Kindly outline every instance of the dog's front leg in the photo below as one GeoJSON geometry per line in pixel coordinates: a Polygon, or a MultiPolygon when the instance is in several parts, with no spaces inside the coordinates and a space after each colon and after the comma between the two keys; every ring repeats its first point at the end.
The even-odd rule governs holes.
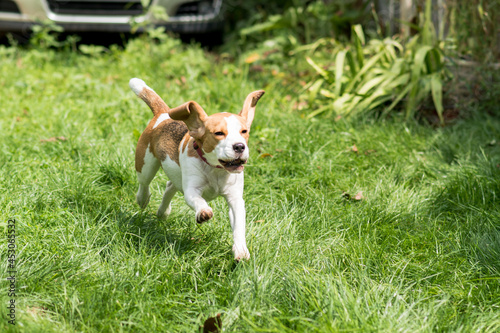
{"type": "Polygon", "coordinates": [[[207,221],[213,217],[213,212],[206,201],[202,196],[202,190],[198,187],[188,187],[184,192],[184,197],[187,204],[195,211],[196,215],[196,219],[197,223],[202,223],[207,221]]]}
{"type": "Polygon", "coordinates": [[[240,196],[229,195],[225,197],[229,207],[229,216],[231,225],[233,232],[233,251],[235,259],[238,261],[242,259],[250,259],[250,254],[247,248],[245,232],[246,232],[246,217],[245,204],[243,198],[240,196]]]}

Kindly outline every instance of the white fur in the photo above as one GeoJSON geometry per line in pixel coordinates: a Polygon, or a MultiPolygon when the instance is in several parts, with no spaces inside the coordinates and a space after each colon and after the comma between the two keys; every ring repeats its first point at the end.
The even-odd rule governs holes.
{"type": "MultiPolygon", "coordinates": [[[[229,207],[229,215],[232,231],[233,229],[233,252],[236,260],[249,259],[250,255],[246,243],[245,228],[246,218],[245,207],[243,199],[244,176],[243,173],[229,173],[225,170],[214,168],[197,158],[187,156],[187,149],[180,157],[180,161],[182,172],[182,189],[186,203],[196,212],[197,218],[204,209],[212,211],[207,202],[221,196],[225,198],[229,207]]],[[[170,170],[166,170],[167,176],[170,170]]]]}
{"type": "Polygon", "coordinates": [[[159,162],[154,156],[151,152],[148,145],[145,153],[144,162],[141,172],[137,172],[138,179],[139,183],[139,188],[138,192],[136,196],[136,200],[140,207],[144,208],[148,205],[150,197],[149,185],[152,180],[157,172],[160,166],[159,162]]]}
{"type": "Polygon", "coordinates": [[[153,127],[153,129],[157,127],[159,125],[164,121],[170,119],[170,117],[168,113],[162,113],[158,118],[153,127]]]}
{"type": "Polygon", "coordinates": [[[227,124],[227,134],[225,138],[218,143],[213,152],[204,155],[208,162],[213,165],[219,165],[218,159],[227,160],[231,160],[236,158],[235,152],[233,148],[234,144],[241,143],[245,145],[245,149],[243,153],[240,157],[242,159],[247,160],[249,156],[249,152],[247,144],[245,138],[240,134],[241,128],[241,124],[234,115],[229,117],[224,118],[227,124]]]}
{"type": "Polygon", "coordinates": [[[129,86],[133,92],[137,95],[139,95],[145,87],[146,88],[152,90],[154,90],[147,86],[143,80],[136,78],[132,78],[129,82],[129,86]]]}

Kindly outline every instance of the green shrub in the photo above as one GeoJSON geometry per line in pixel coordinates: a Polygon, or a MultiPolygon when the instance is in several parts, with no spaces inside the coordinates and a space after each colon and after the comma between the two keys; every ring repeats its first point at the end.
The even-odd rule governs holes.
{"type": "Polygon", "coordinates": [[[420,103],[431,95],[440,119],[443,123],[443,115],[442,91],[443,81],[449,76],[444,63],[444,55],[442,49],[433,43],[426,41],[421,34],[414,37],[404,45],[397,39],[388,38],[382,39],[373,39],[366,43],[363,31],[361,26],[357,25],[353,27],[353,42],[347,45],[337,44],[332,51],[333,63],[325,67],[314,61],[310,56],[306,59],[318,74],[319,78],[310,82],[308,88],[310,100],[315,100],[319,94],[327,99],[318,99],[319,107],[308,116],[312,117],[324,113],[345,115],[361,113],[383,108],[385,114],[395,108],[401,101],[405,100],[406,118],[411,117],[420,103]]]}

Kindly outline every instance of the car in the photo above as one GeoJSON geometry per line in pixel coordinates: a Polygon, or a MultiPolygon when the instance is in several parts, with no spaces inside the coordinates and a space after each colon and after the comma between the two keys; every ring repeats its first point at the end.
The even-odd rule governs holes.
{"type": "Polygon", "coordinates": [[[223,31],[222,0],[149,0],[115,0],[96,1],[92,0],[0,0],[0,33],[12,32],[25,35],[29,35],[33,26],[38,23],[50,21],[63,28],[65,32],[103,32],[124,33],[133,31],[134,27],[148,22],[156,26],[162,26],[167,30],[182,34],[217,34],[223,31]],[[165,13],[168,15],[154,15],[159,12],[165,13]]]}

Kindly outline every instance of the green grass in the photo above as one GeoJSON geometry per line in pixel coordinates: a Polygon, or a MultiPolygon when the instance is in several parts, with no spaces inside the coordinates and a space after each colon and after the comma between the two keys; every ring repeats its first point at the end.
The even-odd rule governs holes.
{"type": "MultiPolygon", "coordinates": [[[[0,220],[5,231],[8,218],[17,220],[18,267],[17,326],[8,325],[5,306],[0,307],[0,330],[34,332],[196,332],[205,319],[221,312],[225,332],[335,332],[346,331],[429,332],[433,331],[492,332],[500,330],[500,121],[479,104],[454,125],[437,129],[396,118],[377,122],[371,119],[306,120],[285,96],[293,93],[268,73],[249,73],[245,66],[219,59],[193,46],[186,47],[170,39],[159,45],[140,39],[132,41],[124,51],[117,49],[93,57],[49,50],[24,50],[0,47],[0,220]],[[150,206],[142,212],[134,202],[137,185],[133,164],[135,143],[151,116],[150,111],[127,87],[130,77],[141,77],[173,107],[194,98],[210,113],[239,110],[246,95],[257,88],[267,90],[258,106],[251,137],[251,162],[246,171],[247,238],[252,260],[236,265],[231,254],[231,235],[226,204],[221,198],[211,203],[215,218],[199,228],[180,194],[174,198],[172,216],[164,222],[154,216],[167,178],[160,174],[153,182],[150,206]],[[47,143],[40,140],[63,136],[65,140],[47,143]],[[363,200],[349,199],[344,191],[353,197],[362,190],[363,200]]],[[[1,271],[7,271],[6,240],[1,245],[1,271]]],[[[6,280],[2,278],[1,304],[9,302],[6,280]]]]}

